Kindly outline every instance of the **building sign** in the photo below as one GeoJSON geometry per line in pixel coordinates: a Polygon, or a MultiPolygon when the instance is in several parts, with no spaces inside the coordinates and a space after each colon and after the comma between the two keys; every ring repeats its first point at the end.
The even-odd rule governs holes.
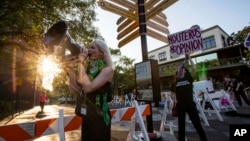
{"type": "Polygon", "coordinates": [[[159,71],[158,66],[158,62],[159,61],[150,59],[150,60],[145,61],[140,63],[135,64],[136,80],[137,96],[137,100],[140,101],[144,101],[153,102],[153,101],[158,105],[161,100],[160,89],[159,71]]]}
{"type": "Polygon", "coordinates": [[[135,65],[136,75],[136,82],[138,90],[138,92],[137,99],[140,100],[149,101],[153,101],[153,96],[152,81],[151,68],[150,61],[144,61],[146,62],[139,63],[135,65]]]}
{"type": "Polygon", "coordinates": [[[193,26],[190,29],[186,30],[176,33],[169,35],[168,37],[170,48],[170,54],[172,58],[176,58],[182,55],[186,55],[184,54],[189,53],[195,52],[199,50],[202,50],[202,40],[201,36],[200,27],[197,25],[193,26]]]}
{"type": "Polygon", "coordinates": [[[250,49],[250,34],[249,32],[244,42],[244,45],[245,47],[250,49]]]}

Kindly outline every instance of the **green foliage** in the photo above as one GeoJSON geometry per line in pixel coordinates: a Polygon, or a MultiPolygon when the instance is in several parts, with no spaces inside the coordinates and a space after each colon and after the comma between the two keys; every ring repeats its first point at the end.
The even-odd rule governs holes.
{"type": "MultiPolygon", "coordinates": [[[[239,42],[239,43],[243,43],[244,42],[246,37],[247,37],[248,33],[250,34],[250,26],[247,26],[245,27],[241,30],[237,32],[237,34],[232,33],[233,36],[235,40],[239,42]]],[[[250,50],[244,50],[245,55],[246,53],[246,57],[249,61],[250,59],[250,50]]]]}
{"type": "MultiPolygon", "coordinates": [[[[39,62],[38,58],[42,55],[47,54],[43,42],[43,36],[52,25],[61,20],[67,21],[68,25],[68,31],[73,39],[78,43],[82,45],[88,45],[95,37],[102,38],[96,27],[95,28],[93,22],[97,20],[96,17],[95,9],[97,5],[95,0],[0,0],[0,57],[1,58],[0,65],[1,65],[0,72],[0,76],[5,75],[6,71],[1,70],[6,68],[11,69],[12,61],[13,48],[17,48],[17,67],[21,67],[16,70],[17,76],[22,75],[18,70],[28,70],[29,74],[25,79],[34,83],[37,73],[36,67],[39,62]]],[[[54,83],[55,87],[58,87],[62,85],[66,85],[63,77],[60,77],[60,80],[55,80],[63,83],[54,83]]]]}
{"type": "Polygon", "coordinates": [[[231,42],[228,44],[232,45],[237,44],[243,44],[244,41],[248,33],[250,33],[250,26],[246,26],[241,30],[240,30],[236,33],[232,32],[234,33],[230,33],[232,34],[228,37],[228,42],[231,42]]]}
{"type": "Polygon", "coordinates": [[[60,20],[64,20],[68,22],[69,26],[69,31],[71,35],[75,40],[84,44],[90,43],[95,36],[100,36],[99,34],[93,25],[93,22],[96,21],[96,13],[95,15],[96,1],[94,0],[90,1],[74,0],[10,0],[1,0],[0,10],[1,8],[0,17],[0,43],[4,43],[13,36],[19,36],[23,40],[29,43],[29,49],[33,48],[34,50],[38,51],[44,50],[42,42],[41,44],[43,34],[45,33],[47,29],[60,20]]]}
{"type": "Polygon", "coordinates": [[[241,30],[236,33],[238,34],[235,34],[235,40],[241,43],[243,43],[248,34],[249,32],[250,34],[250,26],[247,26],[245,27],[241,30]]]}
{"type": "Polygon", "coordinates": [[[118,94],[118,89],[119,87],[126,91],[128,91],[133,88],[135,87],[135,76],[134,63],[135,59],[132,59],[122,55],[120,51],[120,49],[114,49],[110,48],[111,54],[114,62],[115,70],[114,74],[113,85],[115,92],[115,94],[118,94]]]}

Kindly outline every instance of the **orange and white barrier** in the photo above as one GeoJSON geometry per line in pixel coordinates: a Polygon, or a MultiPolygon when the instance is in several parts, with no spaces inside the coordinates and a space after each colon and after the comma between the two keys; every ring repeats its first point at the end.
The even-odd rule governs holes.
{"type": "Polygon", "coordinates": [[[33,122],[29,123],[25,123],[17,124],[10,125],[0,126],[0,141],[7,141],[11,140],[16,141],[22,141],[32,139],[34,136],[35,128],[35,123],[33,122]]]}
{"type": "MultiPolygon", "coordinates": [[[[64,141],[64,132],[81,129],[82,119],[81,117],[77,116],[63,116],[63,110],[59,109],[59,117],[55,118],[39,120],[27,123],[14,124],[10,125],[0,126],[0,141],[4,141],[13,140],[18,141],[29,140],[43,136],[59,133],[60,133],[60,139],[64,141]]],[[[117,122],[127,120],[131,120],[132,118],[150,115],[150,107],[147,103],[147,105],[141,105],[136,108],[137,107],[132,107],[116,109],[112,109],[110,110],[112,119],[112,122],[117,122]]]]}
{"type": "MultiPolygon", "coordinates": [[[[136,108],[134,107],[128,107],[126,108],[113,109],[111,110],[110,111],[112,118],[112,122],[116,122],[120,121],[129,120],[135,117],[136,113],[136,108]]],[[[150,115],[150,109],[149,105],[142,105],[138,106],[138,107],[141,112],[142,117],[143,116],[150,115]]]]}

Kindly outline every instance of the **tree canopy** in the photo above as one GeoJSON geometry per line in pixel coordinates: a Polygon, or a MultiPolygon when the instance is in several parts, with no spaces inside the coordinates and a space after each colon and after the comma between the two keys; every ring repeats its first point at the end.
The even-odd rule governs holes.
{"type": "Polygon", "coordinates": [[[18,37],[18,39],[26,43],[23,47],[34,52],[40,53],[44,49],[42,41],[43,34],[45,33],[47,29],[55,23],[61,20],[67,21],[69,25],[69,32],[74,39],[78,42],[83,44],[88,44],[94,37],[99,36],[98,30],[93,26],[93,22],[96,21],[96,15],[95,11],[96,5],[96,0],[38,0],[1,0],[0,10],[0,43],[3,44],[9,43],[13,37],[18,37]]]}
{"type": "Polygon", "coordinates": [[[93,23],[97,20],[95,10],[96,6],[96,0],[1,0],[0,3],[0,58],[1,56],[0,65],[1,65],[0,72],[0,80],[1,84],[10,84],[11,77],[13,77],[13,70],[14,68],[16,77],[20,77],[25,82],[29,81],[29,83],[23,83],[23,85],[31,85],[35,80],[36,72],[36,68],[40,56],[47,54],[43,41],[43,36],[52,25],[61,20],[66,21],[68,25],[68,31],[73,39],[78,43],[82,45],[86,45],[90,43],[93,38],[100,37],[98,30],[93,23]]]}

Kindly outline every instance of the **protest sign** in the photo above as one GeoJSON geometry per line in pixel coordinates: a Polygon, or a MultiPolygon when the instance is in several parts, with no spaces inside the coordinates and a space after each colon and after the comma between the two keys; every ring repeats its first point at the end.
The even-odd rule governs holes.
{"type": "Polygon", "coordinates": [[[176,58],[187,53],[189,53],[190,54],[199,50],[202,50],[202,40],[201,36],[200,27],[197,25],[193,26],[190,29],[175,33],[168,36],[169,43],[170,47],[170,52],[171,58],[176,58]]]}

